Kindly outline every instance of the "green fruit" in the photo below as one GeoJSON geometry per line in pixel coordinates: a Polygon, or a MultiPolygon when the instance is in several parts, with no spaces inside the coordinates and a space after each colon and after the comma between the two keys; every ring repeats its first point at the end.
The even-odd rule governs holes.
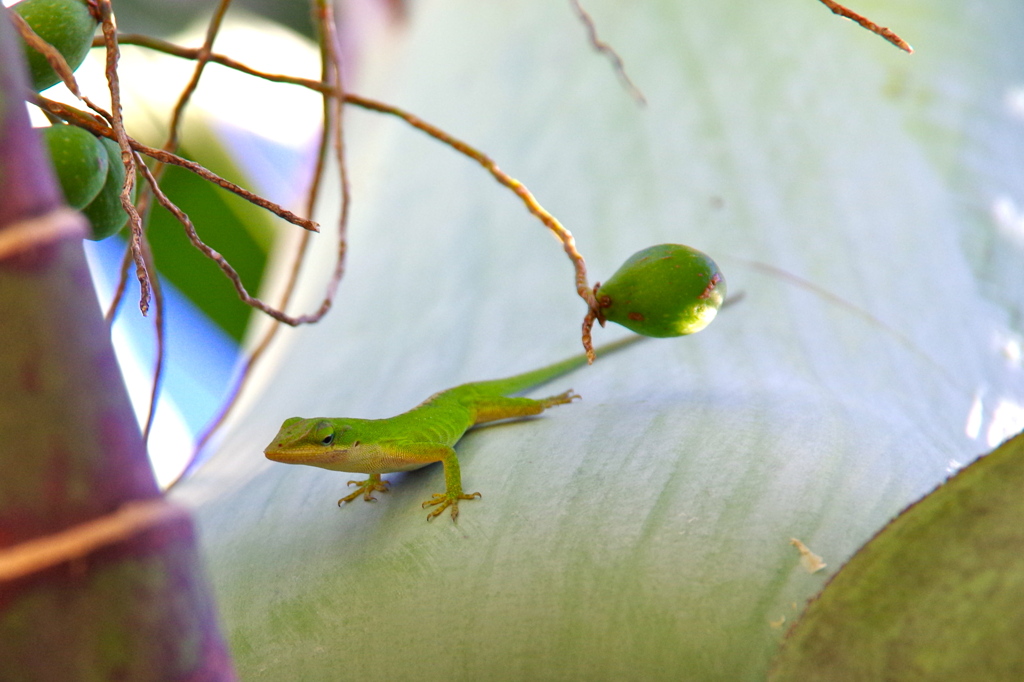
{"type": "Polygon", "coordinates": [[[607,282],[599,286],[596,293],[602,317],[645,336],[658,337],[680,336],[697,332],[710,324],[725,299],[726,283],[716,263],[704,253],[685,245],[661,244],[639,251],[628,259],[607,282]]]}
{"type": "MultiPolygon", "coordinates": [[[[39,37],[51,44],[63,55],[72,71],[80,66],[89,50],[98,23],[83,0],[24,0],[10,8],[25,19],[39,37]]],[[[25,52],[34,89],[38,92],[57,84],[62,80],[51,67],[43,54],[25,45],[25,52]]]]}
{"type": "MultiPolygon", "coordinates": [[[[88,238],[94,240],[104,239],[118,232],[127,222],[128,217],[121,204],[120,195],[125,178],[125,169],[122,162],[120,146],[114,141],[107,138],[100,138],[100,142],[106,151],[109,161],[109,169],[105,183],[97,195],[82,211],[92,225],[92,234],[88,238]]],[[[133,185],[131,196],[134,202],[137,185],[133,185]]]]}
{"type": "Polygon", "coordinates": [[[59,124],[43,129],[42,134],[47,144],[52,162],[68,205],[75,209],[81,209],[95,198],[104,184],[108,174],[109,160],[107,151],[97,138],[84,129],[64,124],[59,124]]]}

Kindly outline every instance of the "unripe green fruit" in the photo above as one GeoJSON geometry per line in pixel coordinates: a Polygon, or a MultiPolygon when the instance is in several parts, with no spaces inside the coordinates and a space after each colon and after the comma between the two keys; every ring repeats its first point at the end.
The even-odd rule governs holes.
{"type": "Polygon", "coordinates": [[[671,337],[695,333],[708,325],[714,319],[726,296],[726,283],[716,263],[704,253],[685,245],[661,244],[639,251],[628,259],[611,278],[597,289],[596,296],[603,318],[621,325],[639,334],[654,337],[671,337]]]}
{"type": "MultiPolygon", "coordinates": [[[[54,46],[64,57],[72,71],[80,66],[89,50],[98,23],[83,0],[24,0],[10,8],[25,19],[39,37],[54,46]]],[[[61,79],[49,64],[43,54],[25,45],[25,52],[34,89],[38,92],[57,84],[61,79]]]]}
{"type": "Polygon", "coordinates": [[[42,133],[67,204],[75,209],[81,209],[95,198],[106,181],[109,164],[107,151],[97,138],[84,129],[64,124],[59,124],[43,129],[42,133]]]}
{"type": "MultiPolygon", "coordinates": [[[[125,178],[125,169],[121,159],[121,151],[118,143],[108,138],[100,138],[100,142],[106,151],[109,161],[109,169],[105,183],[97,195],[82,211],[91,223],[92,233],[88,238],[94,240],[104,239],[118,232],[127,222],[128,217],[121,204],[120,195],[125,178]]],[[[131,196],[134,202],[137,185],[133,185],[131,196]]]]}

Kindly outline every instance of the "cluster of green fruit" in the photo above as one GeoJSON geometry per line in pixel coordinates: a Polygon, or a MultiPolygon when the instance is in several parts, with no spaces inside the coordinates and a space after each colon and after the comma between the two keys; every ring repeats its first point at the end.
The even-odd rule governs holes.
{"type": "Polygon", "coordinates": [[[631,256],[608,281],[598,287],[595,294],[603,318],[621,325],[639,334],[654,337],[668,337],[692,334],[705,328],[715,317],[726,297],[726,283],[716,263],[704,253],[689,246],[674,244],[662,244],[646,248],[631,256]]]}
{"type": "Polygon", "coordinates": [[[92,231],[88,238],[95,240],[103,239],[117,233],[126,223],[128,217],[121,204],[120,197],[125,178],[125,168],[122,163],[120,149],[117,143],[107,138],[98,138],[82,128],[64,124],[58,124],[41,130],[67,204],[77,210],[81,210],[91,223],[92,231]]]}
{"type": "MultiPolygon", "coordinates": [[[[84,0],[23,0],[10,8],[22,17],[38,36],[58,50],[73,71],[79,67],[84,60],[91,46],[98,22],[84,0]]],[[[44,55],[26,45],[25,53],[34,90],[38,92],[59,83],[61,79],[49,64],[44,55]]]]}
{"type": "MultiPolygon", "coordinates": [[[[118,145],[110,139],[101,139],[82,129],[60,123],[42,130],[59,181],[68,205],[84,213],[92,225],[91,239],[102,239],[116,233],[128,221],[119,197],[125,178],[125,172],[118,145]]],[[[24,0],[10,8],[22,17],[38,36],[58,50],[73,71],[81,65],[90,49],[98,22],[85,0],[24,0]]],[[[34,90],[40,91],[59,83],[61,79],[41,53],[25,45],[25,53],[34,90]]]]}

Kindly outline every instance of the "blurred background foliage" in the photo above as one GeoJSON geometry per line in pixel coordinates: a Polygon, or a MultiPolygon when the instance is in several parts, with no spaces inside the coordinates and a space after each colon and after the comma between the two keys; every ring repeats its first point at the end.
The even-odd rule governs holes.
{"type": "MultiPolygon", "coordinates": [[[[166,38],[183,30],[210,13],[213,5],[209,0],[177,0],[170,2],[163,0],[116,0],[114,4],[119,28],[122,32],[143,33],[166,38]]],[[[308,37],[312,37],[313,31],[307,0],[237,0],[231,4],[234,10],[243,10],[278,23],[308,37]]]]}
{"type": "MultiPolygon", "coordinates": [[[[219,251],[235,267],[249,291],[258,291],[273,241],[272,227],[265,211],[237,196],[219,188],[187,170],[172,166],[163,174],[162,189],[199,226],[204,240],[219,251]]],[[[232,284],[216,264],[207,258],[192,245],[177,219],[162,207],[156,206],[151,214],[148,234],[160,274],[234,340],[241,344],[253,310],[239,299],[232,284]]],[[[184,157],[195,159],[219,175],[245,185],[244,176],[217,144],[202,145],[198,153],[186,145],[179,151],[184,157]]]]}

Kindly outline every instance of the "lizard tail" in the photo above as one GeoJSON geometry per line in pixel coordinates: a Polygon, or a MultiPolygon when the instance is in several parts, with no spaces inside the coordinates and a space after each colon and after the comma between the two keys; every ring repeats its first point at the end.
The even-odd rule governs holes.
{"type": "MultiPolygon", "coordinates": [[[[535,388],[547,383],[587,364],[587,355],[582,353],[551,365],[535,370],[503,379],[478,382],[473,382],[475,386],[485,391],[509,395],[535,388]]],[[[595,353],[599,358],[627,347],[647,337],[639,335],[631,335],[622,339],[605,344],[596,348],[595,353]]]]}

